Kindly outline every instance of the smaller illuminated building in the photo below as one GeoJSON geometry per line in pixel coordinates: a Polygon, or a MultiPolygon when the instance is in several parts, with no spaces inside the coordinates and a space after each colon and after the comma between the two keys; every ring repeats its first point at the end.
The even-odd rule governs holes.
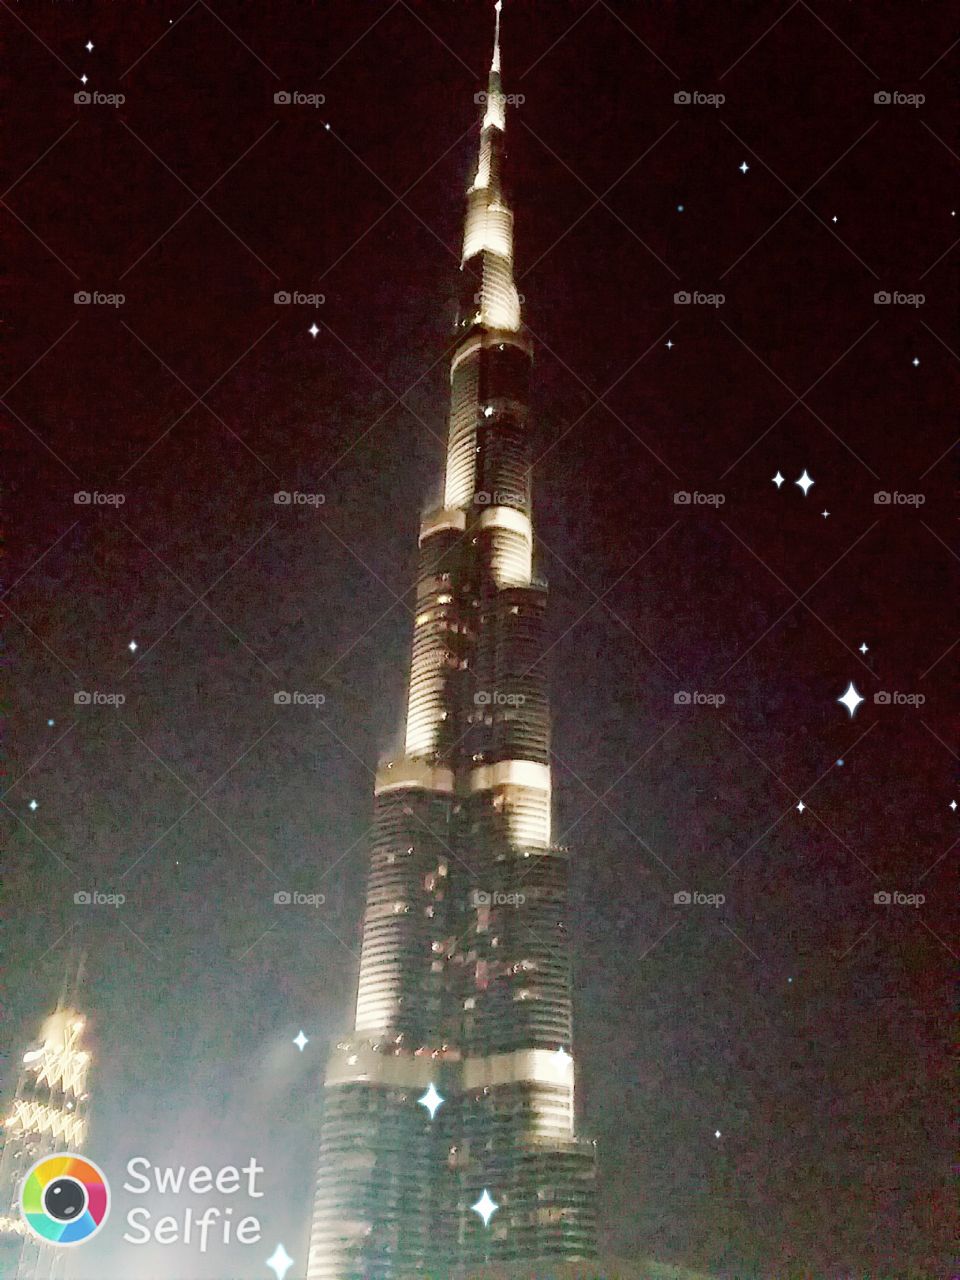
{"type": "Polygon", "coordinates": [[[44,1020],[38,1038],[23,1052],[15,1093],[3,1122],[0,1164],[0,1273],[9,1280],[50,1280],[63,1274],[64,1251],[49,1248],[27,1231],[19,1210],[20,1193],[26,1172],[42,1157],[60,1151],[80,1152],[85,1144],[87,1132],[88,1079],[91,1055],[83,1046],[85,1020],[79,1010],[61,1000],[53,1013],[44,1020]]]}

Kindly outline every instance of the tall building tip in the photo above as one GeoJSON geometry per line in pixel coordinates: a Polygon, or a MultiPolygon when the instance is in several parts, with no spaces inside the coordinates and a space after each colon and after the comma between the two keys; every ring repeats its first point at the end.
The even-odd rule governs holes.
{"type": "Polygon", "coordinates": [[[491,66],[491,71],[500,72],[500,49],[499,45],[500,27],[500,15],[502,7],[502,0],[495,0],[494,8],[495,12],[495,24],[494,45],[491,66]]]}

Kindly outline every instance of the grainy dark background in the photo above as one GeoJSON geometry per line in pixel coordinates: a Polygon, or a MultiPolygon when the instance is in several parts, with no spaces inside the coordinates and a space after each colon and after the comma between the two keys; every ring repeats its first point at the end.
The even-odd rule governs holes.
{"type": "MultiPolygon", "coordinates": [[[[946,1073],[957,785],[955,478],[957,142],[950,101],[955,15],[947,4],[508,2],[504,16],[504,88],[525,97],[507,123],[524,309],[537,345],[535,470],[541,567],[551,580],[558,838],[574,847],[581,1125],[599,1140],[604,1247],[742,1277],[944,1277],[948,1270],[946,1073]],[[726,895],[722,908],[673,905],[679,889],[726,895]],[[923,306],[874,305],[877,290],[924,294],[923,306]],[[681,289],[725,295],[722,307],[674,304],[681,289]],[[874,905],[879,889],[926,896],[922,906],[874,905]],[[852,720],[836,700],[852,679],[866,699],[852,720]],[[721,106],[675,104],[678,90],[726,95],[721,106]],[[677,691],[724,694],[723,706],[675,704],[677,691]],[[676,505],[676,491],[723,495],[723,505],[676,505]],[[924,495],[924,505],[876,504],[876,491],[924,495]],[[874,103],[877,91],[925,95],[922,105],[874,103]],[[923,695],[925,703],[875,704],[876,692],[923,695]]],[[[303,1272],[325,1042],[351,1023],[372,776],[400,721],[418,510],[438,494],[463,189],[472,163],[492,18],[487,3],[197,3],[2,5],[0,22],[11,67],[3,225],[14,266],[6,287],[8,770],[8,1078],[56,993],[69,947],[84,945],[95,1070],[91,1155],[117,1176],[131,1155],[187,1166],[255,1155],[266,1167],[265,1248],[209,1253],[130,1247],[119,1240],[132,1197],[118,1191],[111,1227],[71,1260],[75,1280],[265,1276],[263,1260],[281,1238],[303,1272]],[[277,888],[327,894],[323,909],[274,907],[277,888]],[[323,710],[273,705],[277,688],[325,693],[323,710]],[[118,909],[74,906],[78,889],[126,893],[118,909]],[[273,305],[279,289],[325,294],[318,309],[273,305]],[[124,693],[120,709],[74,705],[77,690],[124,693]],[[277,489],[325,494],[322,508],[274,505],[277,489]],[[74,105],[79,76],[124,104],[74,105]],[[78,289],[126,295],[122,307],[74,305],[78,289]],[[324,106],[274,105],[277,90],[325,94],[324,106]],[[74,504],[75,491],[124,494],[122,507],[74,504]],[[302,1055],[289,1043],[301,1025],[312,1039],[302,1055]]]]}

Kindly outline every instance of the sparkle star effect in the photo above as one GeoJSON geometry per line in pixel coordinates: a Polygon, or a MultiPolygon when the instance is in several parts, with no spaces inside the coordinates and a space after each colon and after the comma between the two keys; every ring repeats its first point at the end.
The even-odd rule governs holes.
{"type": "Polygon", "coordinates": [[[297,1036],[292,1041],[298,1048],[301,1053],[302,1053],[307,1043],[309,1043],[309,1038],[305,1035],[304,1031],[300,1029],[297,1036]]]}
{"type": "Polygon", "coordinates": [[[93,42],[88,40],[87,44],[85,46],[88,52],[92,52],[94,46],[93,42]]]}
{"type": "Polygon", "coordinates": [[[949,806],[952,811],[956,811],[958,807],[956,800],[951,801],[949,806]]]}
{"type": "Polygon", "coordinates": [[[795,483],[801,489],[806,497],[810,488],[815,482],[809,475],[805,468],[802,475],[795,483]]]}
{"type": "Polygon", "coordinates": [[[920,363],[919,358],[913,357],[915,358],[911,361],[914,367],[918,367],[920,363]]]}
{"type": "Polygon", "coordinates": [[[838,697],[837,701],[846,706],[852,719],[860,703],[866,700],[858,692],[853,682],[850,681],[847,689],[843,695],[838,697]]]}
{"type": "Polygon", "coordinates": [[[443,1103],[444,1099],[436,1089],[432,1081],[427,1090],[423,1096],[417,1100],[419,1105],[424,1107],[428,1110],[431,1120],[435,1117],[436,1112],[443,1103]]]}
{"type": "Polygon", "coordinates": [[[131,652],[135,652],[139,646],[135,640],[131,640],[127,647],[131,652]]]}
{"type": "Polygon", "coordinates": [[[310,330],[308,330],[313,338],[317,337],[320,331],[320,330],[315,323],[311,325],[310,330]]]}
{"type": "Polygon", "coordinates": [[[282,1243],[278,1243],[271,1257],[267,1260],[265,1265],[273,1271],[278,1280],[283,1280],[294,1261],[288,1254],[282,1243]]]}
{"type": "Polygon", "coordinates": [[[865,655],[868,651],[868,647],[864,641],[859,647],[860,652],[865,655]]]}
{"type": "Polygon", "coordinates": [[[714,1136],[716,1139],[720,1139],[722,1135],[721,1136],[721,1132],[719,1129],[715,1130],[714,1136]]]}
{"type": "Polygon", "coordinates": [[[797,811],[802,814],[807,808],[801,798],[798,802],[796,807],[797,811]]]}
{"type": "Polygon", "coordinates": [[[785,476],[784,478],[778,468],[777,474],[772,478],[772,481],[778,489],[780,488],[785,481],[785,476]]]}
{"type": "Polygon", "coordinates": [[[38,807],[38,803],[35,799],[31,799],[27,807],[32,811],[36,811],[38,807]]]}
{"type": "Polygon", "coordinates": [[[85,84],[88,82],[88,78],[85,74],[80,77],[81,83],[85,84]]]}
{"type": "Polygon", "coordinates": [[[477,1202],[471,1206],[471,1210],[475,1212],[482,1218],[485,1227],[489,1225],[490,1220],[494,1213],[498,1210],[499,1206],[494,1202],[487,1189],[485,1188],[477,1202]]]}
{"type": "Polygon", "coordinates": [[[665,345],[668,350],[673,348],[674,345],[672,341],[672,340],[667,339],[669,340],[665,343],[665,345]]]}
{"type": "Polygon", "coordinates": [[[749,170],[750,166],[748,165],[746,161],[743,161],[739,167],[741,173],[745,175],[749,170]]]}
{"type": "Polygon", "coordinates": [[[823,518],[827,518],[828,517],[830,513],[825,509],[821,514],[823,518]]]}

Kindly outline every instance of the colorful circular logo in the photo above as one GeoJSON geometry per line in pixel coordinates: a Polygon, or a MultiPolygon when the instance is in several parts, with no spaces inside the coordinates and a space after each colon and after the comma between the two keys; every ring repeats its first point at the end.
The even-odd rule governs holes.
{"type": "Polygon", "coordinates": [[[109,1186],[103,1173],[91,1160],[69,1153],[56,1153],[42,1158],[31,1167],[26,1176],[21,1193],[21,1212],[28,1227],[36,1236],[58,1248],[87,1242],[103,1225],[109,1213],[109,1186]]]}

